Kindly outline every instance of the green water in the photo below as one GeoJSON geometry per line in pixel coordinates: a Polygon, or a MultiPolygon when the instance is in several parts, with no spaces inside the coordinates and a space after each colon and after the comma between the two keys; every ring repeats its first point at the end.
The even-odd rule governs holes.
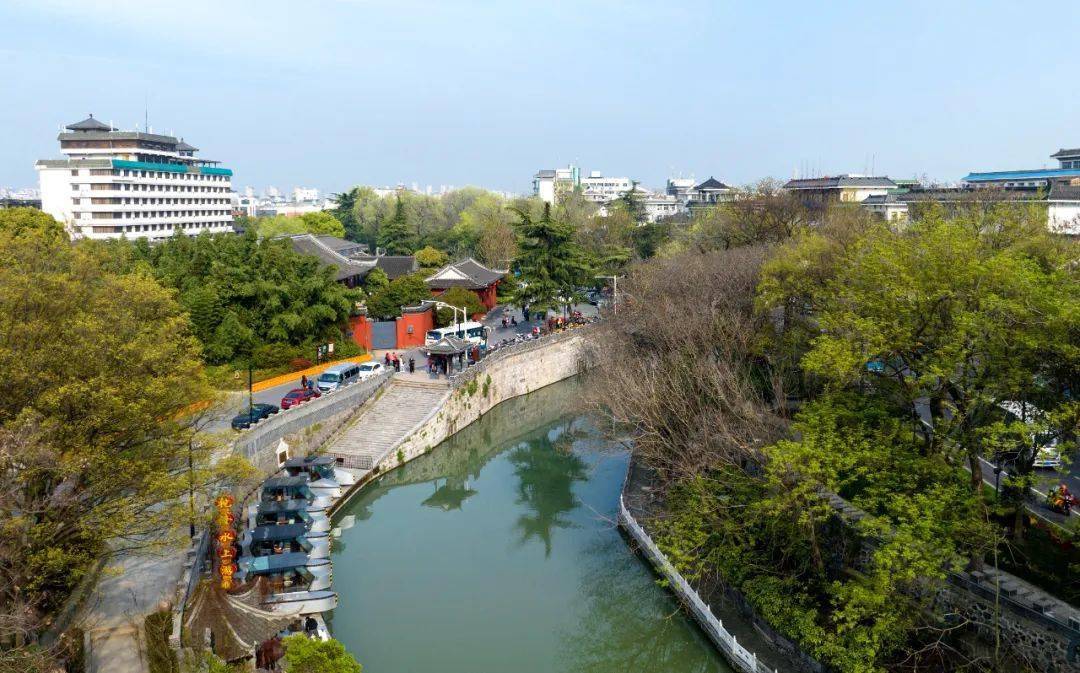
{"type": "Polygon", "coordinates": [[[579,383],[570,380],[504,404],[427,455],[387,475],[356,496],[336,519],[345,528],[334,549],[334,584],[341,602],[328,621],[333,634],[362,662],[365,673],[510,673],[662,671],[677,672],[730,671],[701,633],[678,610],[674,601],[656,584],[647,564],[632,554],[614,524],[627,456],[601,439],[589,419],[578,410],[579,383]]]}

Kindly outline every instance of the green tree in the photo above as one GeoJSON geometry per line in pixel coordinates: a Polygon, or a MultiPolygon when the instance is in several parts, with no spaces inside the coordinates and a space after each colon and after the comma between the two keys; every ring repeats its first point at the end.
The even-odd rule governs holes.
{"type": "Polygon", "coordinates": [[[414,232],[410,229],[405,212],[405,203],[399,194],[395,203],[393,215],[378,229],[378,246],[391,255],[410,255],[415,246],[417,238],[414,232]]]}
{"type": "Polygon", "coordinates": [[[215,444],[197,434],[200,419],[187,413],[191,404],[211,397],[202,369],[199,344],[191,332],[190,321],[170,291],[142,270],[116,273],[107,248],[87,243],[74,245],[47,232],[0,231],[0,367],[8,389],[0,404],[0,486],[6,495],[0,505],[0,612],[6,650],[13,632],[33,633],[49,613],[62,603],[93,562],[111,552],[105,541],[113,540],[112,551],[158,539],[188,517],[185,497],[191,484],[199,493],[215,484],[219,474],[208,468],[215,444]]]}
{"type": "Polygon", "coordinates": [[[101,246],[109,254],[112,265],[126,271],[144,268],[165,285],[175,289],[191,315],[208,363],[223,364],[269,342],[300,345],[323,339],[338,340],[346,320],[363,294],[334,281],[332,269],[323,266],[317,258],[301,255],[293,251],[288,241],[262,238],[250,230],[244,236],[203,234],[193,237],[180,235],[151,247],[120,241],[101,246]]]}
{"type": "MultiPolygon", "coordinates": [[[[942,209],[933,209],[898,233],[883,226],[871,227],[849,245],[841,247],[833,276],[820,281],[818,265],[804,265],[805,272],[773,277],[766,286],[800,288],[811,295],[818,329],[802,362],[807,371],[822,378],[833,389],[856,388],[887,401],[902,417],[913,418],[925,403],[932,418],[933,431],[925,433],[924,452],[967,465],[973,494],[982,490],[983,472],[979,459],[990,432],[1008,429],[997,424],[1002,402],[1041,397],[1049,412],[1060,418],[1071,418],[1060,396],[1039,394],[1048,384],[1061,388],[1060,374],[1080,367],[1080,350],[1073,335],[1080,310],[1080,283],[1069,259],[1075,259],[1074,242],[1053,238],[1046,232],[1044,215],[1006,203],[989,209],[949,215],[942,209]],[[868,371],[868,362],[879,363],[868,371]]],[[[802,241],[814,248],[806,257],[820,259],[829,248],[812,237],[802,241]]]]}
{"type": "Polygon", "coordinates": [[[528,305],[536,310],[554,308],[574,302],[578,294],[577,288],[590,280],[591,270],[583,254],[574,239],[574,231],[565,223],[552,219],[549,205],[545,205],[542,216],[534,220],[527,212],[519,211],[520,221],[517,226],[520,238],[519,254],[514,263],[518,276],[518,285],[514,294],[514,302],[520,306],[528,305]]]}
{"type": "Polygon", "coordinates": [[[284,638],[286,671],[290,673],[361,673],[362,667],[340,642],[333,639],[325,641],[309,638],[301,633],[284,638]]]}
{"type": "Polygon", "coordinates": [[[266,218],[257,218],[253,223],[260,236],[266,238],[309,233],[319,235],[327,235],[341,238],[345,236],[345,229],[342,223],[328,211],[319,211],[304,214],[295,217],[279,215],[266,218]]]}
{"type": "Polygon", "coordinates": [[[354,210],[361,193],[361,187],[354,187],[346,191],[332,194],[331,198],[335,204],[335,208],[331,211],[334,217],[343,224],[344,236],[349,240],[362,242],[354,210]]]}
{"type": "Polygon", "coordinates": [[[21,208],[0,209],[0,231],[14,237],[19,237],[33,233],[42,235],[48,239],[53,240],[67,239],[67,235],[63,225],[51,216],[36,208],[21,208]]]}
{"type": "Polygon", "coordinates": [[[379,319],[392,319],[401,315],[401,308],[405,306],[417,306],[422,300],[431,299],[431,292],[425,283],[423,274],[417,273],[401,277],[392,281],[383,289],[370,296],[366,303],[370,316],[379,319]]]}
{"type": "Polygon", "coordinates": [[[429,245],[416,251],[414,255],[420,268],[438,268],[444,266],[449,260],[449,256],[443,251],[429,245]]]}
{"type": "Polygon", "coordinates": [[[386,288],[390,282],[389,277],[383,269],[378,267],[373,267],[364,278],[364,289],[370,296],[386,288]]]}
{"type": "MultiPolygon", "coordinates": [[[[470,290],[463,288],[451,288],[435,298],[440,301],[465,310],[466,319],[470,319],[473,315],[486,313],[487,309],[480,301],[476,294],[470,290]]],[[[439,327],[451,324],[455,317],[453,309],[439,308],[436,313],[436,322],[439,327]]],[[[461,313],[457,311],[457,319],[461,320],[461,313]]]]}

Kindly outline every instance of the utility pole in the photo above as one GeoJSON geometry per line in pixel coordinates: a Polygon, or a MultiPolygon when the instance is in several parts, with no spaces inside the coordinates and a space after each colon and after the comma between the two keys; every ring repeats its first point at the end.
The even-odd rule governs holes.
{"type": "Polygon", "coordinates": [[[601,279],[607,279],[612,280],[613,286],[613,311],[617,316],[618,310],[617,282],[619,277],[615,275],[598,275],[594,278],[601,279]]]}
{"type": "Polygon", "coordinates": [[[249,358],[248,363],[248,381],[249,403],[249,422],[251,422],[251,418],[253,414],[253,369],[251,360],[249,358]]]}

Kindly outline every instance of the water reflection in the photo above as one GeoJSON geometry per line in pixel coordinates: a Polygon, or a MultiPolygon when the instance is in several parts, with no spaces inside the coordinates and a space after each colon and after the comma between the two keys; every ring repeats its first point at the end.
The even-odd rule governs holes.
{"type": "Polygon", "coordinates": [[[328,619],[333,634],[361,659],[366,673],[439,670],[443,673],[552,673],[559,671],[613,673],[636,669],[681,672],[728,671],[655,581],[650,571],[628,548],[613,523],[627,458],[596,433],[587,417],[575,412],[578,384],[566,382],[500,406],[430,453],[376,480],[346,505],[337,520],[344,529],[333,550],[335,589],[340,593],[340,605],[328,619]],[[344,526],[352,514],[354,526],[344,526]]]}
{"type": "Polygon", "coordinates": [[[529,512],[519,516],[516,526],[520,533],[519,544],[525,544],[534,536],[543,542],[546,557],[550,557],[552,549],[552,531],[556,528],[569,528],[572,524],[562,516],[576,507],[577,500],[573,492],[574,482],[584,480],[587,475],[587,467],[583,460],[572,452],[572,443],[566,436],[570,424],[567,422],[511,449],[507,459],[514,467],[514,473],[518,480],[518,503],[528,508],[529,512]]]}
{"type": "Polygon", "coordinates": [[[612,671],[681,671],[697,673],[728,671],[728,667],[710,653],[712,646],[701,632],[689,625],[677,606],[652,583],[627,579],[644,573],[639,559],[612,546],[601,538],[589,545],[582,556],[583,572],[579,586],[583,609],[578,611],[584,618],[566,626],[563,637],[566,647],[561,653],[560,662],[564,670],[589,673],[608,673],[612,671]]]}
{"type": "Polygon", "coordinates": [[[459,476],[444,478],[443,483],[439,486],[439,479],[432,482],[435,487],[434,493],[422,502],[424,506],[442,509],[443,511],[460,510],[465,500],[477,494],[476,490],[469,488],[468,481],[459,476]]]}

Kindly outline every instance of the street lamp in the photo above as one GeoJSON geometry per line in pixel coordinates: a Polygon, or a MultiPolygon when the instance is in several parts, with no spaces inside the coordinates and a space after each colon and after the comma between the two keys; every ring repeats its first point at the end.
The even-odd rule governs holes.
{"type": "Polygon", "coordinates": [[[434,300],[421,300],[421,305],[433,305],[437,307],[452,309],[455,323],[455,333],[459,331],[459,326],[460,324],[457,319],[457,310],[462,312],[462,322],[466,322],[464,318],[466,309],[463,307],[460,308],[442,301],[434,300]]]}
{"type": "Polygon", "coordinates": [[[612,280],[613,284],[613,309],[615,314],[617,315],[618,306],[617,289],[617,284],[618,276],[610,275],[597,275],[593,278],[600,279],[607,279],[612,280]]]}

